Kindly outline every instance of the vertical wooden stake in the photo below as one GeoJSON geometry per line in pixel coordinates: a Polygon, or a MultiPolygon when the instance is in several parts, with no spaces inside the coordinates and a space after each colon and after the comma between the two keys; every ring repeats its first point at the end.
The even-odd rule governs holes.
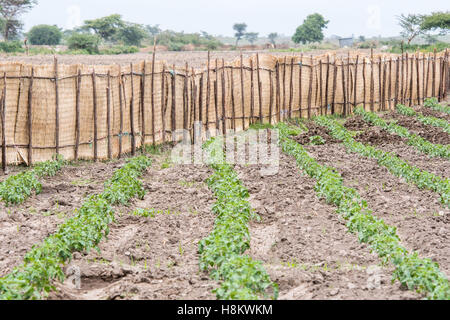
{"type": "Polygon", "coordinates": [[[373,54],[373,50],[372,48],[371,61],[371,70],[370,89],[370,108],[371,112],[374,112],[374,63],[373,54]]]}
{"type": "Polygon", "coordinates": [[[81,71],[82,70],[78,69],[76,83],[76,99],[75,110],[76,115],[75,124],[75,141],[74,156],[74,160],[78,162],[79,155],[80,133],[80,101],[81,79],[81,71]]]}
{"type": "Polygon", "coordinates": [[[120,116],[119,141],[119,159],[121,158],[123,150],[123,126],[124,120],[123,116],[124,112],[124,100],[126,100],[124,97],[124,91],[123,76],[120,66],[119,69],[119,106],[120,110],[119,111],[120,116]]]}
{"type": "Polygon", "coordinates": [[[259,54],[257,54],[257,79],[258,83],[259,101],[259,120],[261,124],[263,123],[263,119],[262,104],[262,86],[260,74],[260,67],[259,58],[259,54]]]}
{"type": "Polygon", "coordinates": [[[199,101],[198,105],[199,115],[199,122],[201,122],[203,128],[204,123],[203,122],[203,89],[204,79],[204,75],[205,74],[201,73],[199,84],[199,101]]]}
{"type": "Polygon", "coordinates": [[[319,84],[320,90],[320,114],[323,115],[323,66],[322,59],[320,59],[319,62],[319,80],[320,86],[319,84]]]}
{"type": "Polygon", "coordinates": [[[161,114],[162,134],[162,143],[164,144],[166,141],[166,119],[165,112],[166,114],[165,101],[165,65],[163,65],[163,68],[161,74],[161,114]]]}
{"type": "MultiPolygon", "coordinates": [[[[286,113],[285,115],[286,109],[286,73],[287,61],[287,57],[284,57],[283,70],[283,103],[282,105],[283,121],[286,117],[286,113]]],[[[258,68],[259,70],[259,67],[258,68]]],[[[258,81],[259,83],[259,80],[258,81]]]]}
{"type": "Polygon", "coordinates": [[[241,90],[241,99],[242,119],[242,128],[244,132],[246,130],[245,121],[245,99],[244,80],[244,76],[243,55],[241,50],[240,57],[240,70],[241,90]]]}
{"type": "Polygon", "coordinates": [[[188,124],[188,108],[189,102],[188,104],[189,99],[188,92],[188,88],[189,68],[188,64],[186,61],[185,68],[184,82],[183,95],[183,126],[184,134],[183,138],[185,139],[187,138],[188,124]]]}
{"type": "Polygon", "coordinates": [[[382,93],[382,101],[383,111],[386,111],[386,104],[387,106],[386,99],[386,85],[387,71],[388,63],[387,65],[385,61],[383,64],[383,76],[382,93]]]}
{"type": "Polygon", "coordinates": [[[436,58],[437,52],[436,54],[436,49],[435,47],[434,51],[432,67],[432,92],[431,97],[435,97],[436,95],[436,89],[435,91],[436,83],[436,58]]]}
{"type": "Polygon", "coordinates": [[[207,90],[206,97],[206,131],[209,131],[209,117],[210,103],[211,93],[210,74],[210,63],[211,65],[210,51],[208,51],[207,66],[207,79],[206,92],[207,90]]]}
{"type": "Polygon", "coordinates": [[[343,98],[343,115],[346,116],[347,116],[347,95],[345,73],[345,69],[344,60],[342,60],[341,68],[342,80],[343,98]]]}
{"type": "Polygon", "coordinates": [[[312,90],[314,73],[313,72],[313,57],[311,54],[310,62],[311,60],[310,71],[309,87],[308,96],[308,119],[311,119],[312,98],[312,90]]]}
{"type": "Polygon", "coordinates": [[[389,110],[392,110],[392,56],[389,61],[389,71],[388,88],[388,100],[389,110]]]}
{"type": "Polygon", "coordinates": [[[325,105],[326,109],[325,113],[326,115],[328,114],[329,104],[329,99],[328,101],[329,95],[329,84],[330,66],[330,56],[331,55],[327,54],[327,62],[326,75],[326,79],[325,96],[325,105]]]}
{"type": "Polygon", "coordinates": [[[171,124],[172,142],[175,143],[176,141],[176,69],[175,65],[173,65],[172,86],[172,96],[171,115],[171,124]]]}
{"type": "Polygon", "coordinates": [[[368,110],[366,108],[366,98],[367,94],[366,83],[366,65],[367,65],[366,61],[366,57],[364,57],[363,60],[363,68],[362,72],[363,82],[363,106],[364,110],[368,110]]]}
{"type": "Polygon", "coordinates": [[[32,124],[33,112],[32,107],[33,91],[34,73],[34,69],[32,66],[28,94],[28,136],[29,140],[28,157],[28,166],[31,166],[33,162],[32,157],[33,147],[32,138],[33,128],[32,124]]]}
{"type": "Polygon", "coordinates": [[[142,134],[141,141],[141,147],[144,154],[146,153],[145,143],[146,141],[146,133],[147,135],[146,126],[146,114],[147,116],[145,100],[146,86],[146,79],[147,65],[145,60],[144,59],[141,81],[141,93],[140,97],[141,103],[141,123],[142,134]]]}
{"type": "Polygon", "coordinates": [[[412,56],[411,59],[411,64],[410,68],[411,68],[410,87],[410,94],[409,105],[412,106],[413,104],[413,93],[414,81],[413,83],[414,77],[413,78],[414,72],[414,56],[412,56]]]}
{"type": "Polygon", "coordinates": [[[416,74],[417,86],[417,103],[419,106],[420,102],[420,74],[419,57],[420,57],[418,53],[417,53],[415,61],[416,61],[416,68],[417,76],[416,74]]]}
{"type": "Polygon", "coordinates": [[[3,173],[5,173],[6,175],[7,167],[7,153],[6,142],[7,144],[6,135],[6,111],[7,89],[7,81],[6,72],[4,72],[3,78],[4,82],[3,93],[2,92],[1,105],[1,115],[2,137],[2,167],[3,173]]]}
{"type": "Polygon", "coordinates": [[[251,76],[251,96],[250,115],[250,124],[254,124],[254,116],[255,118],[254,110],[255,104],[254,89],[254,70],[253,59],[250,60],[251,76]]]}
{"type": "Polygon", "coordinates": [[[226,96],[225,77],[225,66],[224,59],[222,59],[222,68],[223,66],[222,73],[221,81],[222,89],[222,123],[223,121],[222,128],[223,136],[225,137],[227,133],[227,124],[226,105],[226,100],[225,102],[226,96]]]}
{"type": "Polygon", "coordinates": [[[152,64],[151,85],[151,101],[152,121],[152,140],[153,146],[156,146],[155,125],[155,103],[154,98],[155,92],[154,87],[155,67],[156,44],[156,37],[154,40],[154,46],[152,56],[152,64]]]}
{"type": "Polygon", "coordinates": [[[95,70],[94,68],[92,75],[93,96],[93,106],[94,126],[94,161],[97,162],[98,160],[98,125],[97,120],[98,122],[97,98],[96,79],[96,75],[95,70]]]}
{"type": "Polygon", "coordinates": [[[382,82],[383,64],[382,58],[380,55],[379,60],[379,70],[378,74],[379,92],[379,103],[378,110],[384,110],[383,99],[383,89],[382,82]]]}
{"type": "Polygon", "coordinates": [[[407,104],[408,89],[409,81],[409,56],[407,51],[406,53],[405,70],[405,82],[406,80],[404,91],[404,99],[403,97],[404,104],[407,104]]]}
{"type": "Polygon", "coordinates": [[[400,59],[398,56],[396,60],[395,59],[396,65],[395,82],[395,95],[394,104],[394,108],[396,107],[399,101],[398,102],[399,90],[399,77],[400,63],[400,59]]]}
{"type": "Polygon", "coordinates": [[[400,90],[399,94],[400,94],[399,102],[402,104],[404,104],[404,94],[403,96],[404,88],[404,72],[405,74],[404,67],[404,57],[402,52],[401,61],[401,65],[400,82],[400,90]]]}
{"type": "Polygon", "coordinates": [[[218,59],[215,59],[215,86],[214,90],[215,100],[215,112],[216,122],[215,120],[216,126],[216,131],[219,130],[220,123],[218,105],[218,92],[219,78],[218,59]]]}
{"type": "Polygon", "coordinates": [[[279,60],[277,59],[275,68],[276,88],[275,87],[276,93],[276,99],[275,97],[276,103],[276,108],[277,122],[280,122],[281,120],[281,115],[280,100],[281,96],[280,91],[280,67],[279,60]]]}
{"type": "Polygon", "coordinates": [[[335,108],[336,98],[337,80],[337,73],[338,71],[336,63],[336,59],[334,56],[333,63],[333,70],[334,68],[333,76],[333,80],[332,99],[332,111],[331,109],[332,115],[334,115],[336,110],[335,108]]]}
{"type": "Polygon", "coordinates": [[[232,115],[232,128],[235,132],[237,130],[236,123],[236,115],[235,102],[234,83],[234,68],[232,65],[230,69],[231,75],[231,97],[232,115]]]}
{"type": "Polygon", "coordinates": [[[134,76],[133,65],[131,62],[130,67],[130,72],[131,92],[130,111],[130,115],[131,135],[132,153],[133,157],[136,153],[136,135],[135,131],[134,114],[134,76]]]}
{"type": "Polygon", "coordinates": [[[292,117],[292,112],[293,94],[293,78],[294,60],[296,58],[292,57],[290,67],[290,87],[289,104],[289,119],[293,118],[292,117]]]}
{"type": "Polygon", "coordinates": [[[354,106],[355,110],[358,106],[357,96],[357,92],[358,86],[357,88],[358,82],[358,74],[359,60],[359,56],[358,54],[356,58],[355,69],[354,86],[354,106]]]}
{"type": "Polygon", "coordinates": [[[57,155],[61,154],[60,153],[60,149],[59,144],[60,137],[59,114],[59,96],[58,75],[58,61],[56,57],[54,57],[54,71],[55,91],[55,149],[57,155]]]}
{"type": "Polygon", "coordinates": [[[270,85],[270,92],[269,115],[269,123],[272,124],[273,106],[273,78],[272,71],[269,71],[270,85]]]}

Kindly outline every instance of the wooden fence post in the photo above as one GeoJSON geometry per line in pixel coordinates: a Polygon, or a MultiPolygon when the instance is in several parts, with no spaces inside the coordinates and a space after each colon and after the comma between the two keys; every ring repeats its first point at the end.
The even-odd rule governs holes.
{"type": "Polygon", "coordinates": [[[108,70],[108,76],[107,74],[108,80],[108,85],[106,90],[107,100],[107,151],[108,159],[111,160],[112,158],[111,134],[111,77],[110,70],[108,70]]]}
{"type": "Polygon", "coordinates": [[[95,70],[94,68],[92,75],[93,96],[93,107],[94,127],[94,161],[97,162],[98,160],[98,129],[97,125],[98,125],[97,121],[98,117],[97,112],[98,112],[97,107],[97,101],[96,80],[96,75],[95,70]]]}
{"type": "Polygon", "coordinates": [[[6,111],[7,89],[7,79],[6,72],[4,72],[3,78],[4,82],[4,86],[2,95],[1,100],[1,114],[2,136],[2,169],[4,174],[6,174],[7,170],[7,154],[6,142],[7,144],[6,135],[6,111]]]}
{"type": "Polygon", "coordinates": [[[241,50],[240,57],[240,69],[241,89],[241,99],[242,119],[242,128],[244,132],[246,130],[245,121],[245,99],[244,80],[244,75],[243,56],[242,52],[241,50]]]}
{"type": "Polygon", "coordinates": [[[134,118],[134,78],[133,65],[131,62],[130,67],[130,72],[131,92],[130,111],[130,115],[131,135],[132,153],[133,157],[136,153],[136,138],[134,118]]]}
{"type": "Polygon", "coordinates": [[[59,142],[60,138],[59,111],[59,96],[58,75],[58,61],[56,57],[54,57],[54,71],[55,91],[55,150],[57,155],[61,154],[60,153],[60,151],[59,142]]]}
{"type": "Polygon", "coordinates": [[[32,139],[33,128],[32,124],[33,108],[32,109],[33,100],[32,102],[33,96],[33,91],[34,73],[34,69],[32,66],[28,94],[28,136],[29,140],[28,155],[28,166],[31,166],[33,162],[32,159],[33,146],[32,139]]]}

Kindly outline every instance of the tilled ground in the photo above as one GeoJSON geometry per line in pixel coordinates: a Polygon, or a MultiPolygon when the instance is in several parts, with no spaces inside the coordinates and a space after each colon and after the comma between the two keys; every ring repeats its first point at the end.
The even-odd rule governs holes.
{"type": "Polygon", "coordinates": [[[86,196],[103,191],[103,181],[112,176],[113,172],[122,165],[121,162],[103,163],[94,163],[80,162],[77,166],[65,166],[56,176],[45,178],[41,181],[43,188],[41,194],[31,196],[23,205],[7,207],[0,201],[0,276],[7,274],[16,266],[22,263],[24,255],[35,245],[40,243],[51,234],[57,231],[59,225],[74,214],[74,210],[80,207],[86,196]]]}
{"type": "Polygon", "coordinates": [[[405,290],[397,283],[391,284],[391,268],[381,267],[379,258],[370,252],[367,246],[358,242],[357,236],[348,232],[345,223],[335,212],[335,208],[318,199],[314,191],[315,181],[302,174],[298,168],[294,159],[283,154],[280,158],[280,168],[277,174],[269,176],[262,176],[259,166],[242,166],[237,168],[240,177],[250,193],[252,206],[262,218],[262,222],[251,224],[251,256],[262,261],[272,280],[280,285],[280,299],[296,300],[313,299],[418,299],[421,295],[405,290]]]}
{"type": "Polygon", "coordinates": [[[128,207],[123,207],[116,210],[117,221],[112,225],[108,240],[100,243],[100,253],[93,251],[91,253],[75,254],[75,258],[67,270],[80,270],[81,280],[81,287],[78,291],[70,281],[57,285],[58,291],[51,294],[50,299],[150,299],[163,300],[194,299],[199,300],[216,298],[212,290],[218,286],[217,282],[210,279],[209,275],[199,271],[198,242],[212,231],[215,218],[210,209],[215,200],[204,181],[211,175],[210,168],[203,166],[173,166],[161,169],[166,161],[162,158],[157,160],[143,178],[147,192],[144,200],[133,201],[128,207]],[[130,214],[138,208],[162,210],[153,218],[136,217],[130,214]]]}
{"type": "MultiPolygon", "coordinates": [[[[359,116],[348,119],[345,123],[345,126],[348,130],[355,131],[359,133],[355,138],[355,140],[362,143],[371,145],[386,152],[391,152],[403,159],[408,161],[410,164],[422,169],[443,177],[450,177],[450,169],[448,165],[448,160],[438,157],[431,157],[421,152],[416,148],[407,144],[407,140],[380,128],[366,123],[359,116]]],[[[448,134],[444,132],[445,135],[449,136],[448,134]]]]}

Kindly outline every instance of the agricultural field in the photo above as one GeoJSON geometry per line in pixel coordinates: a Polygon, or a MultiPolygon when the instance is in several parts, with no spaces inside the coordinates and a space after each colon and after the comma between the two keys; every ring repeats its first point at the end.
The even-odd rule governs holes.
{"type": "Polygon", "coordinates": [[[60,158],[36,166],[32,169],[14,168],[0,181],[0,299],[151,300],[273,299],[290,300],[329,299],[349,300],[354,299],[399,300],[422,299],[450,299],[450,248],[449,244],[450,226],[450,106],[429,98],[423,106],[408,107],[399,104],[394,111],[375,113],[357,107],[354,115],[346,118],[324,115],[309,120],[293,119],[274,125],[254,126],[254,129],[279,129],[279,170],[275,173],[264,172],[264,165],[234,165],[225,162],[220,138],[208,140],[203,147],[210,156],[223,161],[200,165],[177,165],[170,161],[171,147],[167,145],[140,150],[142,154],[133,158],[102,162],[66,162],[60,158]]]}

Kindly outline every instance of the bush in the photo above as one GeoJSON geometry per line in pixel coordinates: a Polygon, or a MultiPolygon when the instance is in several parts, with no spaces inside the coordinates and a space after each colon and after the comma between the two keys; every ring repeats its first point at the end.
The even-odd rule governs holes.
{"type": "MultiPolygon", "coordinates": [[[[437,42],[436,44],[430,45],[426,44],[422,45],[414,44],[404,44],[403,48],[405,52],[416,52],[417,50],[424,53],[433,52],[436,47],[437,52],[444,51],[447,47],[448,49],[448,43],[442,42],[437,42]]],[[[401,43],[397,43],[399,44],[394,45],[389,52],[392,53],[402,54],[401,46],[401,43]]]]}
{"type": "Polygon", "coordinates": [[[95,54],[99,53],[99,49],[98,47],[100,42],[100,38],[98,36],[90,34],[83,34],[77,33],[75,34],[74,34],[67,40],[68,44],[69,50],[73,50],[76,51],[81,50],[85,51],[89,54],[95,54]]]}
{"type": "Polygon", "coordinates": [[[62,33],[60,29],[56,26],[46,25],[39,25],[32,28],[28,34],[28,37],[31,44],[36,45],[58,45],[62,38],[62,33]]]}
{"type": "Polygon", "coordinates": [[[139,48],[135,46],[130,46],[118,45],[108,48],[103,49],[99,52],[102,54],[110,55],[127,54],[137,53],[139,52],[139,48]]]}
{"type": "Polygon", "coordinates": [[[9,41],[5,42],[0,42],[0,50],[1,52],[10,53],[24,52],[24,50],[20,41],[9,41]]]}

